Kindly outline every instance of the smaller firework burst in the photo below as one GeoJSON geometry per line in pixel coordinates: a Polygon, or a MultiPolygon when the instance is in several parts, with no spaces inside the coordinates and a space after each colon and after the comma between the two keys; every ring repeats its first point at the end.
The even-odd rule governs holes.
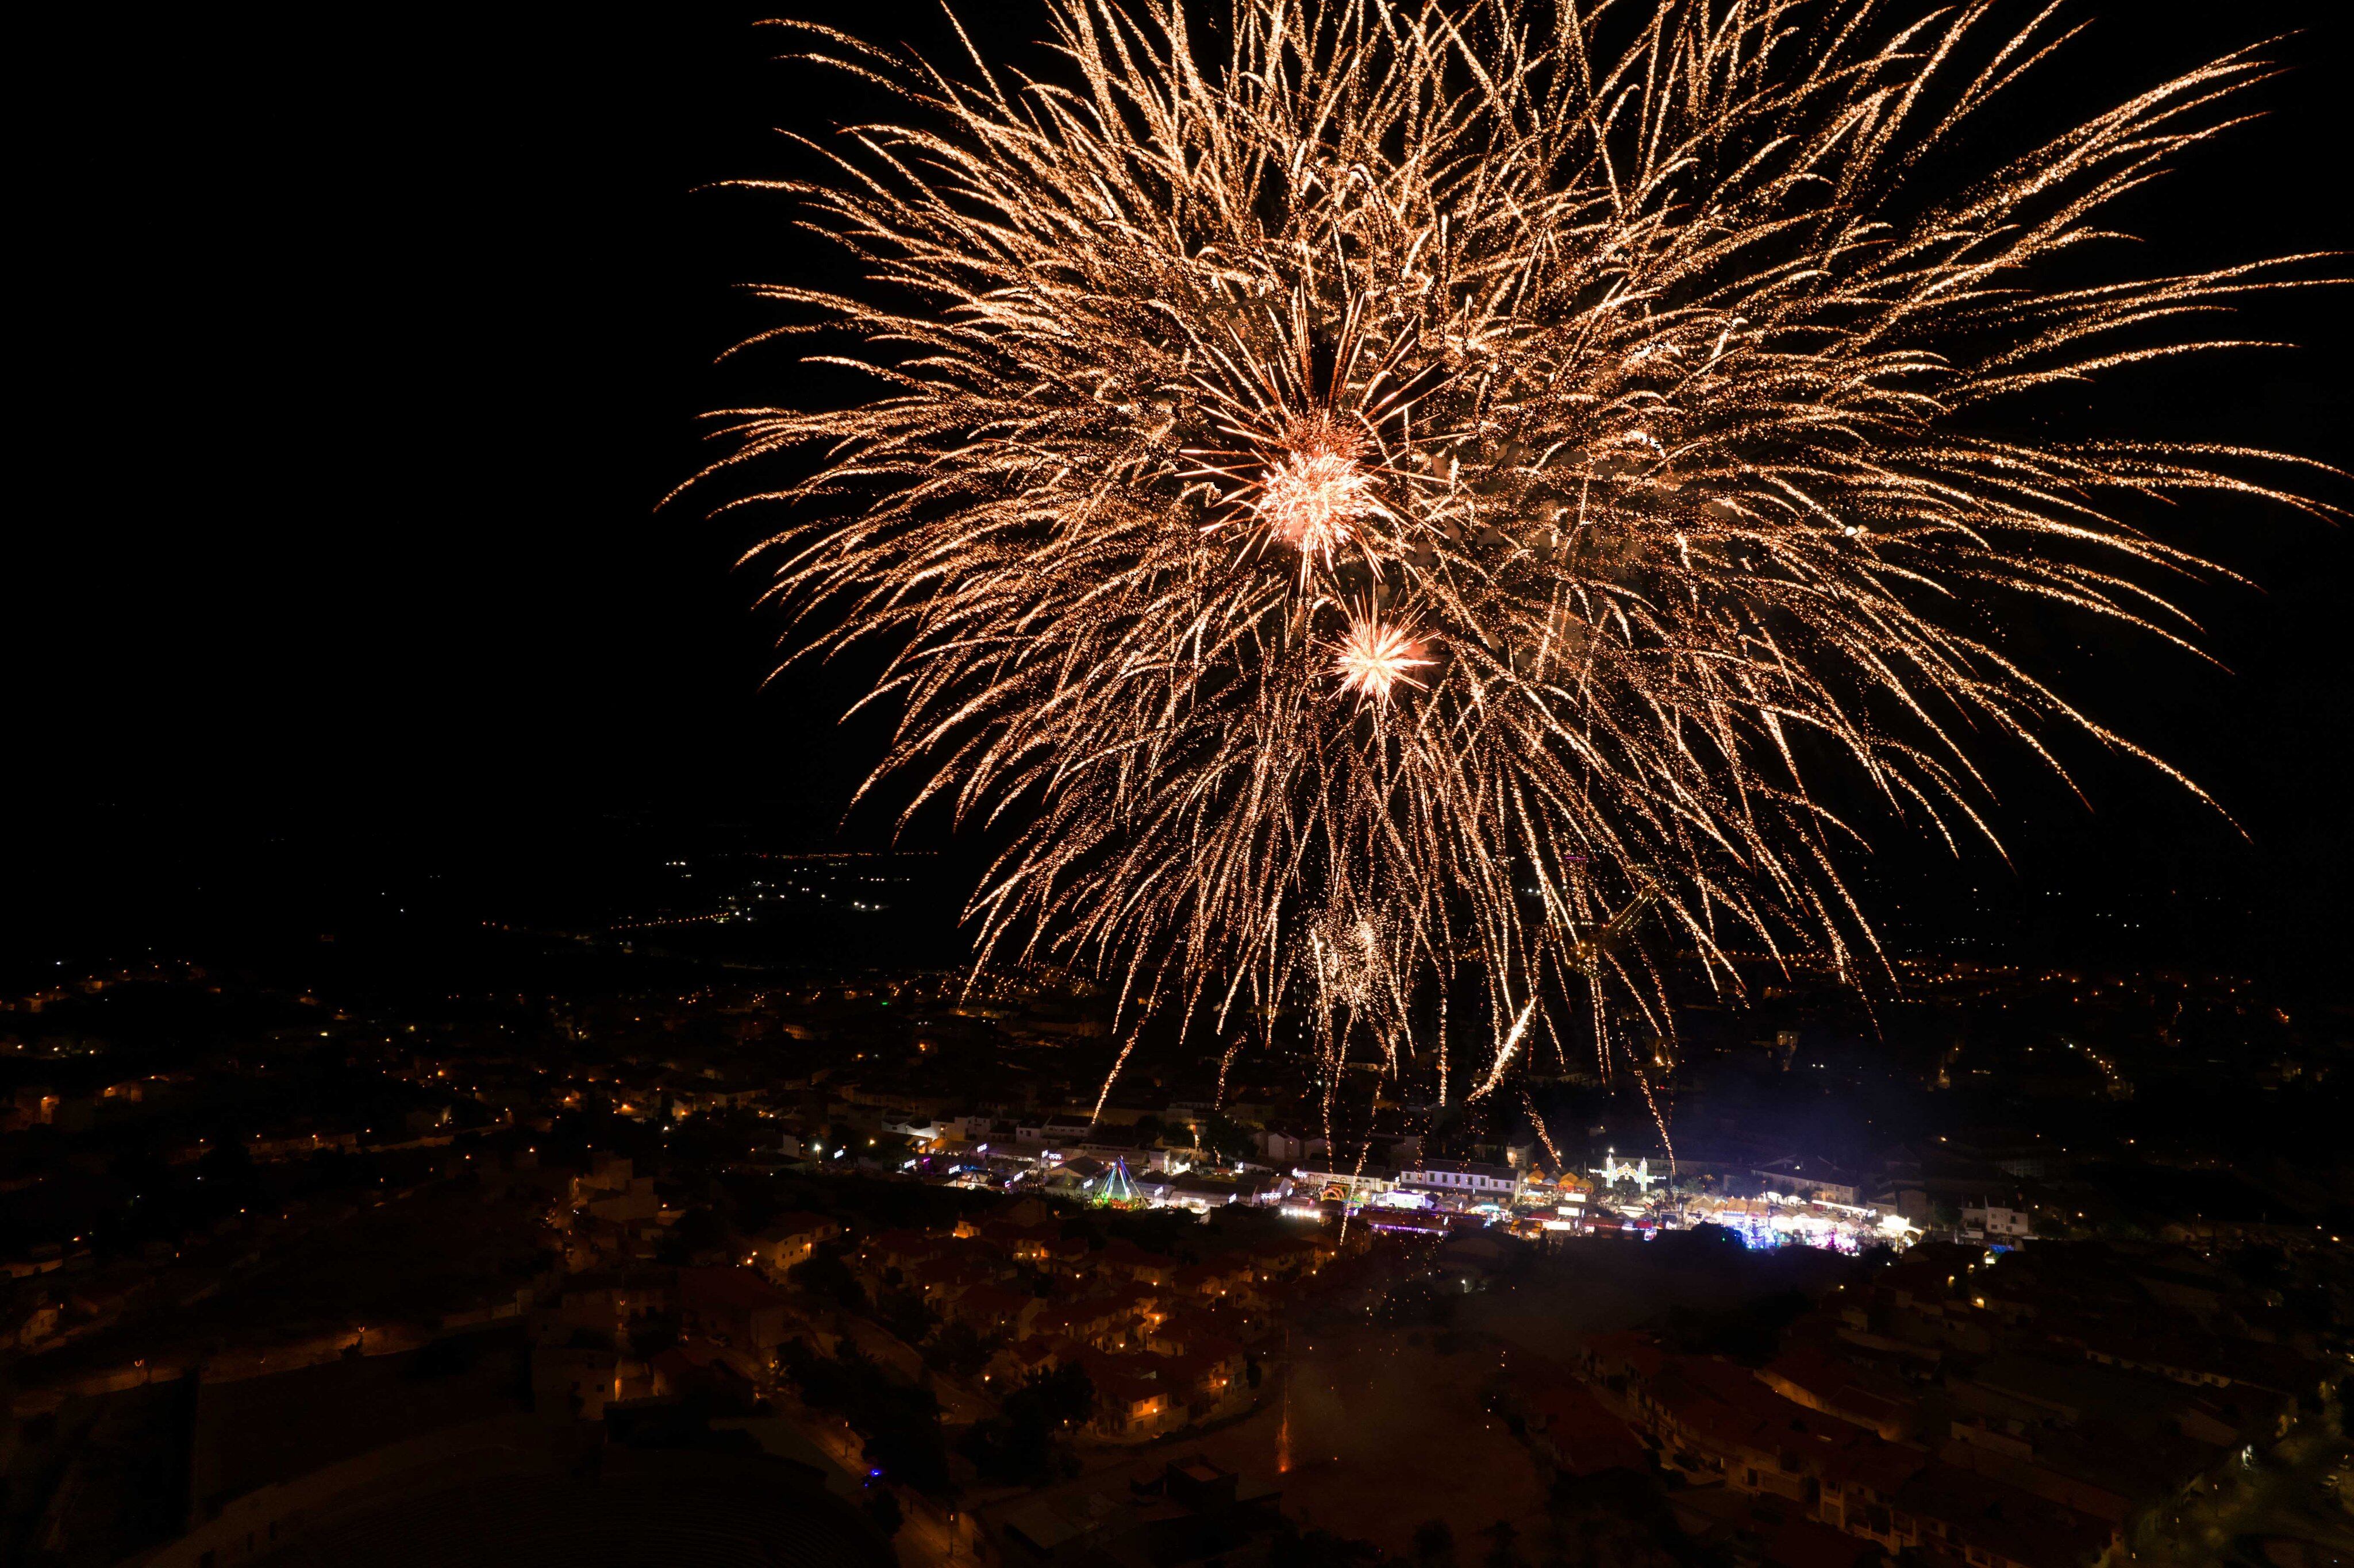
{"type": "Polygon", "coordinates": [[[1339,643],[1332,672],[1342,677],[1342,690],[1385,706],[1400,684],[1424,689],[1425,683],[1411,672],[1432,666],[1437,662],[1426,656],[1425,642],[1410,629],[1386,623],[1370,617],[1353,617],[1349,630],[1339,643]]]}
{"type": "Polygon", "coordinates": [[[1296,418],[1287,425],[1281,446],[1261,477],[1250,509],[1273,537],[1300,552],[1303,557],[1329,560],[1333,551],[1352,540],[1362,521],[1377,509],[1373,475],[1364,464],[1362,436],[1321,414],[1296,418]]]}
{"type": "Polygon", "coordinates": [[[1387,954],[1384,933],[1371,916],[1335,914],[1310,929],[1310,954],[1319,983],[1334,1001],[1352,1007],[1366,1007],[1381,994],[1386,977],[1387,954]]]}

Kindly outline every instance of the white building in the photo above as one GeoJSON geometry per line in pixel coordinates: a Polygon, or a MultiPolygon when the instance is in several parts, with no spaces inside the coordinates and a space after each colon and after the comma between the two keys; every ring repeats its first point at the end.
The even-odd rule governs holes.
{"type": "Polygon", "coordinates": [[[1491,1202],[1509,1205],[1519,1189],[1520,1173],[1508,1165],[1443,1160],[1425,1160],[1416,1166],[1399,1171],[1396,1184],[1404,1190],[1426,1192],[1442,1201],[1452,1200],[1459,1203],[1491,1202]]]}
{"type": "Polygon", "coordinates": [[[1298,1137],[1279,1131],[1271,1130],[1260,1135],[1257,1140],[1264,1155],[1280,1169],[1288,1169],[1301,1160],[1307,1152],[1306,1144],[1298,1137]]]}
{"type": "Polygon", "coordinates": [[[2032,1235],[2031,1217],[2026,1211],[1981,1203],[1975,1206],[1966,1206],[1962,1212],[1964,1231],[1989,1239],[2030,1239],[2032,1235]]]}

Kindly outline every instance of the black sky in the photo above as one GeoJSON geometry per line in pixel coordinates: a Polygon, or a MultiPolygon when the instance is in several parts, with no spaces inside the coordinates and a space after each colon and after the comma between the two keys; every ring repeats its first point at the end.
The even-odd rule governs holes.
{"type": "MultiPolygon", "coordinates": [[[[695,412],[742,398],[790,399],[803,385],[782,354],[715,368],[717,352],[770,319],[732,286],[822,266],[782,198],[697,188],[795,166],[777,126],[821,136],[846,108],[824,76],[771,60],[782,42],[749,24],[775,7],[678,5],[461,16],[402,8],[337,12],[290,26],[183,13],[148,24],[89,15],[26,50],[58,105],[24,143],[34,283],[18,295],[27,424],[9,535],[6,773],[23,789],[13,852],[20,925],[102,865],[131,907],[141,895],[120,845],[231,846],[259,830],[349,843],[466,842],[611,810],[749,820],[786,840],[823,837],[876,745],[873,728],[835,728],[850,678],[762,686],[777,627],[749,609],[758,582],[730,567],[754,528],[653,503],[699,461],[695,412]]],[[[2238,961],[2274,961],[2309,980],[2341,972],[2347,955],[2350,535],[2284,514],[2229,510],[2184,519],[2185,535],[2264,588],[2197,596],[2228,677],[2138,643],[2055,654],[2098,712],[2193,772],[2250,831],[2247,842],[2137,769],[2093,765],[2090,813],[2052,787],[2025,786],[2001,808],[2022,868],[2011,889],[2207,898],[2238,961]]],[[[2293,69],[2247,100],[2264,113],[2131,206],[2151,267],[2354,247],[2347,126],[2354,25],[2336,2],[2082,0],[2094,23],[2022,101],[2023,113],[2093,109],[2198,58],[2303,26],[2273,54],[2293,69]]],[[[2092,400],[2094,413],[2285,446],[2354,468],[2346,374],[2354,358],[2354,291],[2278,299],[2250,313],[2251,333],[2304,345],[2124,379],[2092,400]]],[[[875,1],[796,9],[883,40],[939,41],[937,7],[875,1]]],[[[1956,873],[1892,852],[1892,885],[1917,906],[2011,874],[1982,854],[1956,873]]],[[[1020,0],[968,8],[992,53],[1032,33],[1020,0]]]]}

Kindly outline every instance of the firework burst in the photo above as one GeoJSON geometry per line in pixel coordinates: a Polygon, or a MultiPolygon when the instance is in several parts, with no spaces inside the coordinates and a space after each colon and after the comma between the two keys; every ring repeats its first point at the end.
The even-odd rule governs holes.
{"type": "Polygon", "coordinates": [[[1730,984],[1734,946],[1816,952],[1851,974],[1874,948],[1839,867],[1860,832],[1824,803],[1816,773],[1842,768],[1916,831],[1987,833],[1972,744],[2071,731],[2131,753],[2005,650],[2020,603],[2053,600],[2184,643],[2195,630],[2159,589],[2213,569],[2125,520],[2142,501],[2228,491],[2306,504],[2251,475],[2265,452],[2022,438],[2007,402],[2128,363],[2229,342],[2199,330],[2232,296],[2289,283],[2269,265],[2078,286],[2042,284],[2047,260],[2101,238],[2100,209],[2229,121],[2222,101],[2269,69],[2236,54],[2154,88],[1944,196],[1912,180],[2061,41],[2054,5],[2011,31],[1979,0],[1933,11],[1864,0],[1659,0],[1645,8],[1482,0],[1228,0],[1210,31],[1183,5],[1042,0],[1066,75],[1034,82],[982,62],[940,71],[817,27],[811,55],[897,89],[903,122],[854,127],[832,177],[785,184],[875,285],[870,298],[770,287],[880,389],[839,411],[739,410],[722,417],[730,465],[808,450],[816,471],[756,498],[793,509],[764,554],[814,653],[881,639],[893,658],[875,694],[905,715],[882,772],[918,779],[914,802],[1022,824],[973,902],[982,959],[1053,954],[1112,972],[1125,1000],[1247,1020],[1305,1002],[1324,1053],[1448,1065],[1444,1019],[1477,1021],[1469,1088],[1579,1037],[1609,1060],[1609,1016],[1665,1032],[1660,952],[1686,952],[1730,984]]]}
{"type": "Polygon", "coordinates": [[[1426,651],[1411,630],[1370,619],[1354,619],[1338,646],[1333,671],[1341,677],[1341,689],[1385,705],[1400,684],[1421,689],[1426,683],[1410,672],[1433,666],[1437,661],[1424,656],[1426,651]]]}
{"type": "Polygon", "coordinates": [[[1311,580],[1313,566],[1331,567],[1334,549],[1351,542],[1361,521],[1379,506],[1373,475],[1363,464],[1364,442],[1352,432],[1327,418],[1311,415],[1291,420],[1249,494],[1249,514],[1274,539],[1300,552],[1302,580],[1311,580]]]}

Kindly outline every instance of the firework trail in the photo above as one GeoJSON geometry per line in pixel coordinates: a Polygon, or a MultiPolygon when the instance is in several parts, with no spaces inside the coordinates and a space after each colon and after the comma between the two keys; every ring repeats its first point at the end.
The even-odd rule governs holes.
{"type": "Polygon", "coordinates": [[[2050,441],[2007,412],[2021,396],[2137,361],[2232,344],[2208,325],[2233,297],[2298,283],[2278,263],[2062,287],[2044,263],[2102,238],[2102,208],[2232,120],[2228,100],[2272,68],[2237,53],[2154,88],[1954,188],[1915,188],[1923,160],[1960,144],[2067,36],[2056,5],[2012,27],[1988,0],[1934,9],[1867,1],[1230,0],[1220,5],[1042,0],[1052,80],[970,58],[948,70],[794,23],[818,58],[897,91],[902,122],[850,128],[824,178],[781,183],[872,285],[855,296],[779,284],[762,291],[876,390],[843,409],[726,411],[719,470],[797,453],[804,476],[752,497],[790,515],[760,554],[816,657],[875,641],[892,652],[872,697],[904,715],[879,772],[1013,837],[972,901],[981,961],[1055,957],[1115,975],[1125,1019],[1155,1005],[1217,1022],[1307,1006],[1326,1066],[1368,1048],[1396,1067],[1447,1061],[1444,1018],[1472,1019],[1483,1094],[1527,1031],[1560,1060],[1564,1038],[1668,1030],[1661,954],[1688,954],[1729,985],[1734,948],[1819,954],[1852,977],[1877,951],[1840,868],[1861,840],[1821,787],[1843,773],[1913,832],[1989,835],[1974,747],[2008,738],[2061,768],[2049,739],[2066,731],[2140,757],[2004,651],[2020,606],[2053,600],[2187,646],[2197,630],[2162,590],[2218,571],[2127,520],[2145,503],[2228,492],[2320,509],[2257,476],[2278,455],[2212,446],[2050,441]],[[1632,896],[1657,901],[1641,931],[1596,938],[1632,896]]]}
{"type": "Polygon", "coordinates": [[[1522,1089],[1522,1101],[1528,1118],[1552,1160],[1556,1179],[1573,1173],[1551,1138],[1545,1120],[1524,1086],[1522,1089]]]}
{"type": "Polygon", "coordinates": [[[1467,1101],[1477,1101],[1494,1090],[1503,1078],[1536,1007],[1536,1001],[1532,997],[1522,1008],[1505,1034],[1496,1052],[1489,1074],[1467,1097],[1467,1101]]]}

